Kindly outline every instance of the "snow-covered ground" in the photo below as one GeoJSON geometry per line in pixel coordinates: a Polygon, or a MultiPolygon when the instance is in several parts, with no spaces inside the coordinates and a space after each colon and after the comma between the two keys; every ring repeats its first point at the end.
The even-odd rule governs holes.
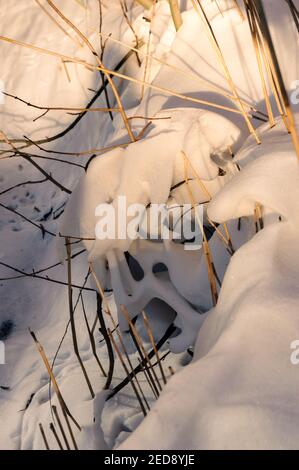
{"type": "MultiPolygon", "coordinates": [[[[48,374],[27,328],[35,332],[51,364],[59,347],[53,371],[65,401],[81,427],[81,433],[73,427],[79,449],[121,448],[132,449],[298,448],[298,402],[299,368],[291,362],[292,343],[299,338],[297,282],[299,223],[297,213],[299,177],[295,148],[276,107],[274,95],[269,93],[277,125],[272,128],[259,119],[267,112],[259,70],[247,20],[242,19],[234,0],[201,1],[214,31],[236,90],[247,111],[252,111],[256,137],[251,135],[202,21],[191,0],[179,0],[183,26],[176,32],[167,0],[159,0],[149,11],[133,0],[57,0],[53,3],[86,36],[99,56],[105,44],[102,60],[106,68],[134,78],[132,82],[116,76],[114,80],[137,141],[131,143],[120,112],[113,112],[113,122],[106,111],[87,112],[65,135],[58,135],[72,124],[103,84],[94,54],[70,25],[60,17],[47,0],[6,0],[0,7],[0,78],[4,91],[25,101],[2,94],[0,102],[0,129],[3,134],[2,150],[18,147],[18,154],[1,152],[0,187],[0,339],[5,343],[6,365],[0,365],[0,449],[44,449],[39,424],[43,424],[51,449],[58,448],[48,424],[53,421],[51,406],[59,403],[52,389],[50,401],[48,374]],[[168,384],[162,383],[159,368],[155,366],[163,391],[157,401],[143,374],[137,376],[151,410],[145,420],[130,383],[105,403],[110,392],[102,391],[106,381],[92,351],[83,310],[91,327],[96,316],[96,284],[90,275],[80,301],[80,291],[91,263],[101,283],[115,321],[119,322],[132,363],[137,367],[139,358],[127,333],[120,305],[124,304],[132,316],[146,309],[157,342],[173,320],[180,333],[163,346],[160,356],[172,351],[162,360],[168,384]],[[179,243],[123,240],[95,240],[95,206],[104,202],[117,209],[118,196],[126,196],[128,203],[173,205],[190,202],[190,195],[204,207],[204,223],[210,226],[208,219],[220,224],[208,241],[217,276],[218,303],[213,306],[204,250],[188,251],[179,243]],[[69,316],[67,263],[64,239],[58,234],[89,239],[72,245],[72,254],[87,250],[72,260],[73,297],[79,350],[96,396],[92,399],[73,348],[69,316]],[[131,274],[123,253],[129,251],[144,270],[144,278],[137,281],[131,274]],[[223,241],[224,226],[230,233],[234,255],[223,241]],[[254,217],[257,206],[263,214],[257,234],[254,217]],[[40,182],[44,177],[35,162],[54,179],[40,182]],[[168,268],[157,273],[152,269],[159,263],[168,268]],[[195,343],[192,363],[187,349],[195,343]],[[28,44],[13,44],[4,39],[9,38],[28,44]],[[34,155],[29,162],[21,151],[34,155]]],[[[287,92],[291,94],[299,74],[298,33],[286,1],[264,0],[265,9],[287,92]]],[[[110,363],[98,323],[94,331],[97,353],[106,372],[110,363]]],[[[117,386],[126,375],[117,357],[111,388],[117,386]]],[[[147,350],[152,348],[140,314],[136,326],[147,350]]],[[[104,92],[90,108],[108,107],[104,92]]],[[[118,106],[108,86],[110,107],[118,106]]],[[[293,113],[299,123],[297,105],[293,102],[293,113]]],[[[105,316],[109,328],[113,331],[113,320],[105,316]]]]}

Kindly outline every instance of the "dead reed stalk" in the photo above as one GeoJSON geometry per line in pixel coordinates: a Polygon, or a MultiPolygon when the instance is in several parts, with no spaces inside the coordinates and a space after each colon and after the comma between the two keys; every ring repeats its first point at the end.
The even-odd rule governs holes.
{"type": "Polygon", "coordinates": [[[143,392],[136,374],[135,374],[133,366],[123,340],[118,330],[118,326],[117,326],[105,297],[104,291],[96,274],[93,269],[91,262],[90,264],[90,268],[96,284],[101,297],[104,304],[104,308],[105,312],[109,317],[118,337],[118,339],[121,345],[126,358],[131,370],[131,374],[133,375],[133,379],[135,379],[139,392],[149,410],[150,408],[146,399],[143,392]]]}
{"type": "Polygon", "coordinates": [[[207,271],[210,285],[211,293],[213,304],[215,306],[217,302],[218,298],[218,294],[216,285],[216,281],[215,270],[207,238],[206,237],[204,229],[202,222],[199,217],[196,208],[196,204],[194,196],[191,188],[189,184],[188,173],[188,169],[189,161],[186,157],[185,152],[181,151],[184,163],[185,182],[193,208],[196,221],[201,231],[203,239],[203,250],[207,266],[207,271]]]}
{"type": "Polygon", "coordinates": [[[151,343],[157,359],[157,363],[158,363],[161,374],[164,384],[168,383],[167,382],[165,374],[163,368],[160,358],[159,353],[157,349],[152,330],[147,316],[145,312],[145,311],[142,312],[145,328],[146,326],[147,333],[151,343]]]}
{"type": "Polygon", "coordinates": [[[202,5],[201,0],[197,0],[195,4],[195,0],[191,0],[194,8],[203,23],[209,39],[213,48],[214,49],[219,63],[223,71],[229,86],[238,104],[240,111],[244,118],[250,132],[254,137],[257,143],[260,144],[261,142],[246,112],[243,104],[240,98],[230,73],[218,42],[210,22],[208,18],[202,5]]]}
{"type": "Polygon", "coordinates": [[[267,47],[268,53],[269,51],[270,64],[273,68],[272,71],[280,95],[285,109],[288,121],[289,129],[292,139],[295,150],[298,159],[299,161],[299,139],[296,127],[294,115],[291,106],[288,94],[285,85],[277,56],[267,20],[262,1],[260,0],[250,0],[254,7],[253,11],[255,12],[256,17],[259,22],[260,28],[267,47]]]}
{"type": "Polygon", "coordinates": [[[258,39],[258,32],[256,23],[255,18],[251,10],[248,5],[249,4],[245,1],[246,9],[248,21],[251,33],[253,43],[257,60],[258,67],[262,85],[263,92],[267,110],[269,118],[270,127],[274,127],[275,123],[272,107],[270,101],[265,78],[264,73],[261,55],[260,45],[258,39]]]}
{"type": "MultiPolygon", "coordinates": [[[[108,334],[112,343],[113,347],[117,354],[122,365],[127,376],[130,374],[128,369],[124,361],[121,353],[117,345],[109,328],[108,329],[108,334]]],[[[130,378],[130,383],[139,403],[142,411],[145,417],[147,413],[138,391],[137,390],[134,382],[132,378],[130,378]]]]}
{"type": "Polygon", "coordinates": [[[34,332],[30,330],[29,331],[34,341],[38,351],[43,361],[49,376],[55,392],[57,396],[60,406],[65,417],[69,417],[75,425],[79,431],[81,431],[81,427],[70,412],[63,398],[56,380],[51,367],[48,360],[43,348],[41,344],[38,340],[34,332]]]}
{"type": "Polygon", "coordinates": [[[72,283],[72,276],[71,259],[72,261],[71,254],[72,256],[71,250],[71,246],[70,239],[66,237],[65,242],[67,254],[67,269],[68,289],[68,293],[69,309],[72,338],[73,343],[74,351],[79,363],[92,398],[94,398],[95,394],[89,378],[86,370],[80,355],[77,338],[76,328],[74,316],[73,300],[72,283]]]}
{"type": "Polygon", "coordinates": [[[55,418],[57,422],[62,436],[67,450],[70,450],[70,446],[67,438],[62,424],[56,406],[53,405],[52,408],[52,410],[54,414],[55,418]]]}
{"type": "Polygon", "coordinates": [[[133,143],[136,140],[133,134],[128,120],[121,100],[120,96],[114,83],[110,75],[106,70],[98,54],[95,49],[85,35],[67,18],[51,0],[46,0],[49,5],[63,20],[67,24],[71,27],[87,46],[88,47],[98,63],[99,67],[101,67],[104,74],[109,83],[109,84],[114,95],[121,115],[123,119],[124,124],[130,139],[133,143]]]}
{"type": "Polygon", "coordinates": [[[40,432],[42,436],[43,441],[45,445],[46,450],[50,450],[50,449],[45,433],[45,431],[44,431],[42,423],[39,423],[39,426],[40,432]]]}
{"type": "Polygon", "coordinates": [[[169,0],[169,3],[172,17],[173,21],[176,31],[178,31],[182,25],[183,21],[182,22],[182,17],[180,11],[179,5],[178,4],[178,0],[169,0]]]}
{"type": "Polygon", "coordinates": [[[124,305],[121,305],[121,310],[124,315],[126,320],[135,339],[136,343],[134,343],[138,345],[138,350],[142,361],[144,357],[149,365],[148,374],[151,378],[151,381],[153,386],[155,390],[159,397],[159,390],[162,391],[162,388],[159,380],[156,374],[154,367],[153,367],[150,359],[141,339],[140,335],[139,335],[135,326],[132,321],[126,308],[124,305]],[[153,375],[154,379],[153,381],[151,374],[153,375]],[[158,387],[158,389],[157,390],[156,383],[158,387]]]}
{"type": "Polygon", "coordinates": [[[96,347],[94,335],[94,331],[96,324],[98,320],[98,316],[96,316],[96,320],[92,328],[90,328],[86,313],[82,292],[80,294],[82,309],[89,337],[93,354],[96,361],[104,377],[107,377],[107,375],[98,356],[96,349],[96,347]]]}
{"type": "MultiPolygon", "coordinates": [[[[144,86],[159,92],[164,93],[171,96],[174,96],[183,100],[187,101],[212,107],[212,108],[224,110],[236,114],[244,114],[239,109],[231,108],[227,106],[220,105],[216,103],[191,97],[167,88],[158,86],[151,83],[128,76],[117,71],[108,69],[102,66],[98,66],[86,63],[86,62],[74,57],[67,56],[54,51],[48,49],[42,48],[17,40],[9,38],[4,36],[0,36],[0,40],[13,44],[28,48],[40,53],[50,55],[54,57],[62,58],[69,61],[85,66],[87,65],[91,68],[95,70],[104,71],[110,75],[138,84],[144,84],[144,86]]],[[[82,154],[81,152],[78,154],[82,154]]]]}
{"type": "Polygon", "coordinates": [[[64,450],[62,444],[55,428],[54,424],[51,422],[49,426],[49,427],[52,432],[57,443],[60,450],[64,450]]]}

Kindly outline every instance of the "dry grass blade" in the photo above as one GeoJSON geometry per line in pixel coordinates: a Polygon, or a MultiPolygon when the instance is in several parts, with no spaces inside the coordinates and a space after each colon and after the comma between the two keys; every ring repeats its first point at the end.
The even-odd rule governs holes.
{"type": "MultiPolygon", "coordinates": [[[[130,19],[127,13],[127,9],[125,3],[123,3],[123,0],[119,0],[119,3],[121,7],[123,15],[127,24],[129,28],[132,32],[135,38],[135,40],[136,46],[137,46],[139,42],[138,37],[130,19]]],[[[138,53],[137,51],[136,56],[139,67],[141,64],[138,53]]],[[[101,28],[100,29],[101,31],[101,28]]],[[[103,50],[103,47],[102,48],[103,50]]],[[[103,58],[103,55],[102,56],[103,58]]]]}
{"type": "Polygon", "coordinates": [[[109,368],[107,376],[106,385],[105,383],[104,389],[109,389],[112,381],[114,368],[114,354],[113,349],[109,335],[106,327],[106,323],[103,316],[102,309],[102,302],[104,305],[104,310],[106,313],[110,313],[109,305],[108,304],[103,290],[98,279],[94,270],[91,261],[89,264],[89,268],[92,275],[96,284],[98,290],[97,295],[97,312],[100,323],[100,330],[103,336],[106,343],[109,359],[109,368]]]}
{"type": "Polygon", "coordinates": [[[143,311],[142,313],[144,322],[147,332],[149,338],[156,356],[159,367],[164,384],[168,383],[167,382],[165,374],[163,368],[160,358],[159,353],[157,349],[152,330],[150,326],[148,318],[145,312],[143,311]]]}
{"type": "Polygon", "coordinates": [[[68,70],[67,65],[65,61],[61,59],[62,65],[66,75],[68,82],[71,83],[71,78],[68,70]]]}
{"type": "Polygon", "coordinates": [[[136,381],[140,394],[149,410],[150,408],[146,399],[143,392],[136,374],[135,374],[133,366],[120,333],[118,331],[118,326],[117,326],[112,314],[111,313],[109,306],[106,300],[104,292],[102,287],[97,276],[92,267],[92,265],[90,265],[91,267],[91,271],[104,304],[104,308],[106,313],[109,317],[116,333],[117,333],[118,339],[121,345],[126,358],[131,370],[132,378],[136,381]]]}
{"type": "Polygon", "coordinates": [[[258,32],[255,18],[248,4],[245,0],[246,10],[252,38],[253,43],[257,60],[258,67],[262,85],[263,92],[267,110],[269,118],[270,127],[273,127],[275,125],[275,121],[269,97],[262,63],[261,52],[259,43],[258,38],[258,32]]]}
{"type": "Polygon", "coordinates": [[[147,9],[150,9],[153,5],[153,0],[134,0],[142,6],[147,9]]]}
{"type": "Polygon", "coordinates": [[[149,411],[150,408],[142,389],[137,376],[134,371],[134,368],[128,353],[121,335],[118,330],[118,326],[115,321],[112,314],[111,313],[110,308],[107,312],[109,316],[120,343],[124,354],[126,358],[130,368],[131,372],[133,375],[132,379],[136,380],[137,387],[139,391],[140,395],[144,401],[149,411]]]}
{"type": "Polygon", "coordinates": [[[290,103],[289,98],[284,82],[282,74],[272,38],[262,2],[261,0],[252,0],[255,6],[258,16],[261,30],[268,48],[270,54],[271,62],[273,66],[277,83],[286,112],[287,117],[288,119],[289,129],[298,160],[299,160],[299,139],[297,131],[294,117],[292,109],[290,103]]]}
{"type": "Polygon", "coordinates": [[[78,450],[78,448],[73,432],[69,419],[69,415],[67,414],[65,410],[62,410],[67,426],[69,433],[71,437],[72,442],[75,450],[78,450]]]}
{"type": "Polygon", "coordinates": [[[158,394],[159,396],[159,390],[162,391],[162,387],[158,378],[155,371],[148,354],[145,348],[144,347],[142,340],[135,327],[135,326],[132,321],[127,310],[124,305],[121,305],[121,310],[125,317],[128,324],[129,325],[135,339],[137,344],[140,349],[142,353],[141,360],[143,360],[143,356],[146,359],[149,366],[148,373],[151,378],[152,373],[155,380],[154,382],[154,380],[152,380],[152,384],[155,390],[158,394]],[[156,381],[156,382],[158,386],[158,390],[155,385],[155,381],[156,381]]]}
{"type": "MultiPolygon", "coordinates": [[[[108,334],[110,338],[112,344],[117,354],[126,374],[129,378],[129,371],[125,363],[117,345],[109,328],[108,329],[108,334]]],[[[142,411],[145,417],[147,413],[138,391],[137,390],[134,382],[132,378],[130,378],[130,383],[139,403],[142,411]]]]}
{"type": "MultiPolygon", "coordinates": [[[[20,152],[2,130],[0,130],[0,134],[3,138],[5,143],[11,148],[14,153],[14,155],[17,155],[23,158],[34,166],[39,172],[60,189],[60,190],[69,194],[71,194],[71,190],[63,186],[63,185],[53,178],[51,174],[46,172],[42,167],[36,163],[30,155],[23,152],[20,152]]],[[[52,232],[47,232],[50,233],[52,232]]]]}
{"type": "Polygon", "coordinates": [[[78,46],[82,48],[82,44],[75,38],[70,35],[56,20],[48,11],[42,4],[39,0],[35,0],[35,1],[37,4],[44,12],[52,22],[54,22],[57,27],[78,46]]]}
{"type": "Polygon", "coordinates": [[[214,229],[216,233],[219,238],[224,244],[226,246],[227,250],[231,256],[233,255],[235,251],[233,248],[231,240],[226,224],[223,224],[225,228],[226,236],[223,235],[223,234],[213,221],[208,217],[208,221],[209,223],[214,229]]]}
{"type": "Polygon", "coordinates": [[[117,102],[118,107],[128,133],[130,139],[133,143],[136,140],[133,134],[128,120],[124,109],[122,103],[120,96],[112,79],[110,75],[106,70],[99,56],[94,48],[90,42],[84,34],[67,18],[51,0],[46,0],[49,5],[63,20],[67,24],[74,30],[87,46],[90,50],[97,61],[99,66],[104,70],[102,70],[106,77],[117,102]]]}
{"type": "Polygon", "coordinates": [[[63,398],[56,380],[48,360],[43,348],[41,344],[38,340],[34,332],[30,330],[29,331],[34,341],[38,351],[44,363],[50,378],[55,392],[59,401],[59,403],[63,412],[64,416],[69,417],[73,422],[78,429],[80,431],[81,431],[81,427],[72,415],[69,410],[63,398]]]}
{"type": "Polygon", "coordinates": [[[92,328],[90,328],[86,313],[83,297],[82,292],[80,294],[82,309],[85,321],[91,345],[93,354],[96,361],[104,377],[108,377],[97,354],[95,340],[94,335],[94,331],[96,324],[98,320],[98,316],[96,314],[96,319],[92,328]]]}
{"type": "Polygon", "coordinates": [[[70,446],[67,438],[63,427],[59,416],[57,408],[53,404],[52,408],[52,412],[53,410],[54,415],[59,427],[61,433],[67,450],[70,450],[70,446]]]}
{"type": "Polygon", "coordinates": [[[109,366],[106,383],[105,382],[104,390],[109,389],[112,381],[114,369],[114,353],[112,345],[109,336],[107,332],[106,325],[103,315],[102,308],[103,296],[97,293],[97,312],[100,323],[100,330],[106,343],[109,360],[109,366]]]}
{"type": "Polygon", "coordinates": [[[278,91],[277,82],[274,71],[273,65],[271,62],[269,51],[259,30],[258,39],[259,47],[263,58],[263,62],[265,66],[270,86],[276,102],[277,108],[281,116],[289,133],[289,128],[285,111],[283,103],[281,99],[281,96],[278,91]]]}
{"type": "MultiPolygon", "coordinates": [[[[144,357],[142,361],[142,355],[140,349],[138,352],[140,356],[139,358],[138,356],[138,361],[139,365],[141,368],[140,370],[142,371],[147,382],[156,400],[159,396],[159,393],[156,386],[153,386],[153,378],[149,375],[147,366],[145,364],[143,367],[143,361],[147,362],[146,361],[146,359],[144,357]]],[[[135,343],[137,351],[138,349],[135,343]]],[[[134,337],[134,342],[136,341],[134,337]]]]}
{"type": "MultiPolygon", "coordinates": [[[[171,324],[164,333],[157,343],[157,349],[160,350],[160,349],[172,335],[176,330],[176,327],[172,324],[171,324]]],[[[129,378],[127,377],[119,384],[113,389],[107,398],[107,400],[109,400],[119,392],[125,386],[129,383],[129,378]]],[[[134,371],[136,375],[143,370],[146,365],[146,359],[142,360],[144,361],[140,361],[139,366],[135,367],[134,371]]],[[[156,355],[152,349],[148,354],[149,357],[152,358],[156,355]]],[[[132,374],[129,375],[132,376],[132,374]]]]}
{"type": "Polygon", "coordinates": [[[262,214],[262,208],[261,204],[257,203],[255,203],[254,214],[254,221],[256,230],[256,234],[257,233],[264,228],[264,224],[262,214]]]}
{"type": "MultiPolygon", "coordinates": [[[[124,42],[110,36],[106,34],[97,32],[100,36],[106,38],[106,39],[122,46],[134,52],[138,53],[144,57],[155,61],[171,69],[185,77],[190,79],[196,81],[201,84],[206,83],[212,88],[220,94],[230,100],[236,103],[236,97],[226,92],[220,87],[206,79],[189,70],[188,71],[180,68],[164,60],[153,55],[148,52],[143,52],[143,51],[124,42]]],[[[244,106],[257,113],[261,113],[255,107],[254,105],[247,102],[243,100],[241,100],[244,106]]],[[[139,46],[143,45],[143,43],[139,41],[139,46]]],[[[144,83],[146,80],[144,77],[144,83]]]]}
{"type": "Polygon", "coordinates": [[[6,92],[3,92],[4,95],[14,99],[23,103],[29,107],[31,107],[39,110],[52,111],[59,111],[76,112],[80,113],[95,112],[105,112],[114,111],[116,112],[120,110],[117,108],[109,108],[103,107],[91,108],[69,107],[62,107],[44,106],[40,106],[29,102],[19,97],[6,92]]]}
{"type": "Polygon", "coordinates": [[[179,6],[178,4],[178,0],[169,0],[169,3],[172,17],[176,31],[178,31],[182,25],[183,22],[182,19],[179,6]]]}
{"type": "Polygon", "coordinates": [[[293,0],[285,0],[289,7],[294,21],[296,27],[299,34],[299,12],[293,0]]]}
{"type": "Polygon", "coordinates": [[[201,220],[196,209],[196,204],[194,196],[191,188],[189,184],[188,173],[189,160],[187,158],[184,152],[181,152],[184,162],[185,182],[190,198],[193,207],[195,218],[200,229],[202,234],[203,240],[203,249],[206,261],[207,267],[207,271],[209,279],[212,298],[213,304],[215,306],[217,302],[218,298],[218,294],[216,284],[215,268],[212,259],[212,254],[211,254],[207,238],[206,237],[203,225],[201,220]]]}
{"type": "Polygon", "coordinates": [[[215,35],[212,27],[208,19],[200,0],[198,0],[195,4],[195,0],[191,0],[194,8],[202,21],[205,27],[208,36],[212,46],[215,51],[218,60],[221,67],[222,68],[229,86],[230,87],[234,97],[235,97],[239,106],[241,113],[243,116],[250,132],[254,137],[257,143],[260,144],[260,140],[246,112],[243,104],[239,96],[236,88],[233,81],[225,60],[218,42],[215,35]]]}
{"type": "MultiPolygon", "coordinates": [[[[155,15],[155,12],[156,2],[154,2],[152,10],[150,17],[150,23],[147,41],[146,48],[146,54],[143,54],[145,58],[145,62],[143,76],[143,82],[147,81],[147,76],[149,75],[151,62],[150,53],[149,55],[152,36],[152,26],[155,15]]],[[[140,102],[143,98],[145,89],[144,85],[142,85],[141,89],[141,93],[140,102]]],[[[139,44],[137,43],[136,47],[139,44]]]]}
{"type": "Polygon", "coordinates": [[[46,437],[45,432],[43,428],[42,423],[39,423],[39,426],[40,432],[42,436],[45,446],[46,450],[50,450],[50,448],[46,437]]]}
{"type": "Polygon", "coordinates": [[[57,443],[60,450],[64,450],[62,444],[56,431],[55,427],[53,423],[50,423],[49,427],[52,432],[57,443]]]}
{"type": "Polygon", "coordinates": [[[67,253],[67,267],[68,287],[68,291],[69,309],[71,328],[72,336],[74,351],[79,363],[92,398],[94,398],[95,394],[86,370],[80,355],[77,339],[76,328],[74,317],[73,299],[72,288],[72,278],[71,259],[72,261],[71,254],[71,246],[70,239],[66,237],[66,244],[65,242],[67,253]]]}
{"type": "Polygon", "coordinates": [[[244,21],[245,19],[245,17],[241,8],[238,2],[238,0],[233,0],[235,5],[237,9],[241,19],[244,21]]]}
{"type": "Polygon", "coordinates": [[[197,183],[200,188],[206,195],[209,201],[212,199],[210,192],[208,190],[198,174],[198,173],[192,164],[190,160],[187,155],[183,152],[184,159],[186,159],[188,163],[188,167],[189,165],[191,169],[195,176],[196,180],[197,183]]]}
{"type": "MultiPolygon", "coordinates": [[[[13,39],[4,36],[0,36],[0,40],[13,44],[28,48],[40,53],[50,55],[54,57],[62,58],[69,61],[85,66],[87,65],[91,68],[95,70],[103,71],[111,75],[134,83],[139,84],[159,92],[164,93],[171,96],[174,96],[183,100],[202,105],[210,106],[210,107],[227,111],[232,113],[237,114],[243,115],[243,112],[238,109],[220,105],[216,103],[191,97],[167,88],[158,86],[148,82],[131,77],[113,70],[108,69],[102,66],[98,66],[87,63],[79,59],[74,57],[70,57],[47,49],[42,48],[13,39]]],[[[78,154],[82,155],[82,152],[78,154]]],[[[249,116],[246,114],[247,118],[249,116]]]]}

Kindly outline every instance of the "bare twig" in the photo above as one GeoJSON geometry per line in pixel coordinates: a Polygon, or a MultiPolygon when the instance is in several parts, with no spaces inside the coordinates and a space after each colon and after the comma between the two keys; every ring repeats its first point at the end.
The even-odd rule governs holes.
{"type": "Polygon", "coordinates": [[[44,237],[45,232],[46,233],[50,235],[55,237],[56,235],[56,234],[44,228],[45,227],[41,224],[38,224],[34,222],[18,211],[17,210],[5,205],[1,203],[0,202],[0,207],[1,207],[11,212],[20,217],[26,221],[40,230],[41,230],[42,233],[44,237]]]}
{"type": "Polygon", "coordinates": [[[151,380],[154,388],[158,395],[159,397],[159,390],[162,391],[162,388],[159,380],[156,374],[154,367],[153,367],[147,352],[143,344],[140,336],[138,333],[136,328],[131,319],[127,310],[124,305],[121,305],[121,310],[125,317],[136,341],[138,345],[138,351],[142,351],[141,359],[146,358],[148,365],[149,363],[150,370],[148,370],[148,372],[151,378],[152,379],[151,374],[152,373],[155,380],[155,381],[154,380],[151,380]],[[156,382],[158,386],[158,390],[155,385],[156,380],[156,382]]]}
{"type": "Polygon", "coordinates": [[[81,431],[81,427],[70,412],[63,398],[59,388],[57,382],[53,373],[46,355],[43,348],[41,344],[37,339],[36,335],[33,331],[29,330],[30,333],[34,341],[38,351],[44,363],[52,383],[53,387],[58,398],[59,403],[64,414],[69,417],[80,431],[81,431]]]}
{"type": "Polygon", "coordinates": [[[114,83],[108,71],[104,67],[99,55],[98,55],[96,51],[90,42],[84,34],[67,18],[51,0],[46,0],[51,7],[63,20],[67,24],[73,29],[87,46],[90,50],[97,61],[100,68],[101,68],[107,79],[114,95],[121,115],[123,119],[124,124],[130,139],[133,143],[136,140],[133,134],[124,109],[122,103],[121,99],[114,83]]]}
{"type": "Polygon", "coordinates": [[[156,345],[150,324],[147,316],[144,310],[142,313],[144,322],[147,332],[149,338],[156,356],[159,367],[164,384],[166,384],[167,383],[165,375],[158,351],[156,345]]]}
{"type": "Polygon", "coordinates": [[[57,186],[60,190],[69,194],[71,194],[71,191],[63,186],[62,184],[57,181],[48,173],[33,160],[28,154],[20,152],[15,146],[12,142],[12,141],[8,139],[4,132],[1,129],[0,133],[3,137],[5,142],[11,147],[15,154],[17,154],[22,157],[27,161],[30,163],[39,171],[50,181],[57,186]]]}
{"type": "MultiPolygon", "coordinates": [[[[124,361],[117,345],[109,328],[108,329],[108,334],[112,343],[113,347],[117,354],[122,365],[127,376],[129,376],[129,371],[124,361]]],[[[133,378],[130,378],[130,383],[136,396],[139,403],[142,411],[145,417],[147,413],[138,391],[135,385],[133,378]]]]}
{"type": "Polygon", "coordinates": [[[15,95],[5,92],[1,92],[6,96],[12,98],[28,106],[36,109],[43,110],[47,112],[52,111],[59,111],[76,112],[76,111],[80,113],[93,112],[102,112],[119,111],[119,109],[118,108],[104,107],[90,108],[70,107],[62,107],[44,106],[40,106],[27,101],[15,95]]]}
{"type": "Polygon", "coordinates": [[[52,410],[54,414],[55,418],[57,422],[63,438],[65,445],[67,450],[70,450],[70,446],[67,438],[63,427],[59,416],[57,408],[53,404],[52,409],[52,410]]]}
{"type": "Polygon", "coordinates": [[[201,0],[191,0],[194,8],[200,18],[203,22],[208,36],[212,46],[214,49],[219,63],[222,68],[228,84],[231,89],[233,95],[236,99],[240,109],[248,128],[250,132],[255,138],[256,142],[259,144],[261,143],[259,138],[250,120],[242,102],[240,98],[225,60],[211,24],[200,1],[201,0]]]}
{"type": "MultiPolygon", "coordinates": [[[[116,77],[139,84],[143,84],[147,87],[154,90],[164,93],[168,95],[177,97],[183,100],[205,105],[212,107],[212,108],[225,110],[234,113],[243,115],[243,112],[238,109],[220,105],[215,102],[211,102],[204,100],[202,100],[188,96],[167,88],[158,86],[151,83],[128,76],[113,70],[108,69],[104,67],[88,64],[88,66],[95,70],[101,70],[106,72],[110,75],[116,76],[116,77]]],[[[0,40],[1,40],[24,47],[30,48],[38,52],[56,57],[61,57],[67,60],[86,66],[86,63],[80,59],[63,55],[54,51],[42,48],[13,39],[4,36],[0,36],[0,40]]],[[[46,140],[47,142],[50,140],[46,140]]]]}
{"type": "Polygon", "coordinates": [[[86,325],[90,341],[93,354],[97,363],[98,364],[101,371],[104,376],[107,377],[107,375],[96,352],[96,346],[94,336],[94,330],[90,328],[87,317],[83,298],[82,291],[80,294],[82,309],[86,325]]]}
{"type": "MultiPolygon", "coordinates": [[[[4,262],[0,261],[0,265],[1,265],[21,274],[21,276],[17,276],[4,278],[0,278],[0,281],[4,281],[13,280],[23,277],[30,277],[43,280],[54,283],[66,286],[68,286],[68,282],[59,281],[55,279],[53,279],[47,276],[41,276],[33,272],[34,273],[28,273],[10,265],[4,262]]],[[[92,288],[86,287],[79,286],[81,285],[72,284],[71,287],[74,288],[81,290],[81,289],[87,291],[94,292],[96,291],[92,288]]]]}
{"type": "Polygon", "coordinates": [[[43,428],[42,423],[39,423],[39,428],[44,442],[46,449],[46,450],[50,450],[50,449],[45,433],[43,428]]]}
{"type": "MultiPolygon", "coordinates": [[[[39,144],[48,143],[54,141],[63,137],[75,127],[87,113],[87,111],[83,111],[79,116],[62,131],[52,136],[47,138],[41,139],[35,142],[39,144]]],[[[85,109],[90,109],[95,102],[101,95],[106,88],[108,84],[108,82],[106,79],[104,85],[101,85],[97,92],[95,93],[93,97],[86,106],[85,109]]],[[[131,49],[117,64],[114,69],[116,71],[120,70],[121,68],[134,53],[131,49]]],[[[14,139],[10,142],[19,143],[25,143],[25,145],[19,148],[24,148],[29,146],[27,141],[23,139],[14,139]]]]}
{"type": "Polygon", "coordinates": [[[94,398],[95,394],[89,378],[86,370],[80,355],[77,339],[76,328],[74,316],[73,300],[72,285],[71,287],[72,281],[71,258],[71,246],[67,237],[66,239],[66,248],[68,257],[67,264],[68,293],[69,308],[70,320],[72,335],[73,344],[75,355],[76,355],[88,387],[92,398],[94,398]]]}
{"type": "Polygon", "coordinates": [[[178,0],[169,0],[170,8],[172,17],[176,31],[178,31],[183,23],[179,7],[178,2],[178,0]]]}
{"type": "Polygon", "coordinates": [[[56,20],[48,11],[42,4],[39,0],[35,0],[35,1],[44,12],[56,25],[63,33],[73,41],[74,41],[77,46],[82,47],[82,44],[75,38],[70,35],[56,20]]]}
{"type": "Polygon", "coordinates": [[[101,295],[97,292],[97,311],[100,323],[101,332],[105,340],[107,348],[109,359],[109,368],[106,382],[104,387],[104,391],[105,390],[109,389],[112,381],[114,368],[114,362],[115,364],[113,348],[106,328],[106,324],[103,316],[102,309],[102,299],[101,295]]]}
{"type": "Polygon", "coordinates": [[[49,427],[52,432],[57,443],[60,450],[64,450],[61,442],[56,431],[55,427],[53,423],[50,423],[49,427]]]}
{"type": "MultiPolygon", "coordinates": [[[[157,343],[156,345],[157,347],[158,352],[160,349],[176,330],[176,328],[173,324],[168,327],[168,328],[162,337],[157,343]]],[[[130,377],[126,377],[123,381],[114,388],[107,398],[107,401],[117,394],[123,388],[128,384],[130,379],[133,375],[134,374],[130,373],[130,377]]],[[[137,367],[135,367],[134,372],[136,375],[143,370],[143,367],[145,367],[147,363],[147,359],[146,361],[145,357],[137,367]]],[[[150,350],[152,351],[148,352],[148,356],[151,360],[155,355],[155,350],[150,350]]]]}
{"type": "Polygon", "coordinates": [[[299,34],[299,12],[296,6],[293,1],[294,0],[285,0],[289,7],[293,18],[298,32],[299,34]]]}
{"type": "Polygon", "coordinates": [[[258,16],[260,27],[268,48],[276,77],[278,84],[279,89],[286,112],[288,120],[289,128],[295,150],[298,159],[299,161],[299,137],[297,131],[293,112],[291,106],[289,98],[285,85],[279,63],[276,53],[274,45],[265,13],[262,1],[260,0],[253,0],[258,16]]]}
{"type": "Polygon", "coordinates": [[[44,179],[33,181],[26,181],[15,185],[7,189],[0,192],[0,196],[1,196],[12,190],[16,189],[16,188],[31,184],[40,184],[48,180],[46,179],[48,178],[44,178],[44,179]]]}

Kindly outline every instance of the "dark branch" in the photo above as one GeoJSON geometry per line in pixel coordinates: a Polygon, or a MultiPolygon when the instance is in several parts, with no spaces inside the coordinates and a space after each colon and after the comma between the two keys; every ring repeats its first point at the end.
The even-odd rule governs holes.
{"type": "MultiPolygon", "coordinates": [[[[134,372],[131,372],[120,384],[115,387],[109,395],[106,400],[107,401],[113,397],[115,395],[123,388],[127,385],[134,376],[135,373],[135,375],[142,371],[143,369],[147,364],[147,359],[145,358],[134,370],[134,372]]],[[[159,350],[170,337],[174,332],[176,328],[173,324],[168,327],[168,328],[163,336],[158,342],[156,346],[157,350],[159,350]]],[[[150,359],[155,356],[155,352],[156,351],[152,350],[148,353],[149,360],[150,359]]]]}
{"type": "Polygon", "coordinates": [[[105,340],[107,348],[109,360],[109,368],[106,382],[104,387],[104,391],[110,388],[111,382],[113,377],[114,365],[115,360],[114,359],[114,353],[110,338],[106,328],[105,320],[104,319],[102,309],[102,301],[101,297],[98,292],[97,295],[97,313],[99,318],[100,324],[101,332],[105,340]]]}

